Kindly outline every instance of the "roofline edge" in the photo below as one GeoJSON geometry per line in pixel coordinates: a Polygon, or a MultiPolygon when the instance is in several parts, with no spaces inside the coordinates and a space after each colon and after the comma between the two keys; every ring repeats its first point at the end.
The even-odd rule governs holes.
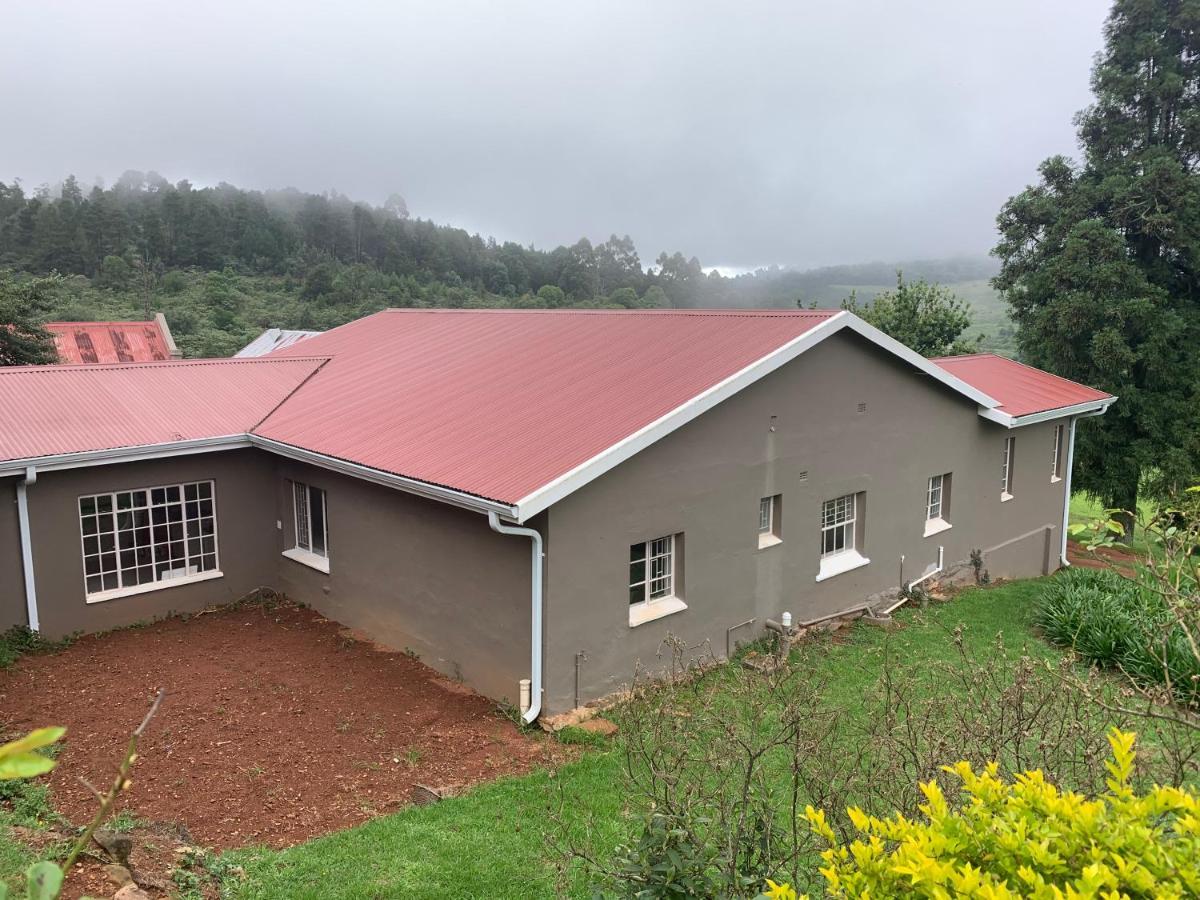
{"type": "Polygon", "coordinates": [[[968,384],[845,309],[833,315],[708,389],[522,498],[516,505],[519,524],[526,521],[718,404],[791,361],[829,337],[847,328],[988,410],[1000,405],[998,401],[968,384]]]}
{"type": "Polygon", "coordinates": [[[1010,429],[1038,423],[1055,419],[1076,416],[1084,416],[1103,415],[1111,405],[1119,399],[1116,395],[1108,397],[1020,416],[1013,416],[998,409],[979,409],[979,416],[1002,425],[1010,429]]]}

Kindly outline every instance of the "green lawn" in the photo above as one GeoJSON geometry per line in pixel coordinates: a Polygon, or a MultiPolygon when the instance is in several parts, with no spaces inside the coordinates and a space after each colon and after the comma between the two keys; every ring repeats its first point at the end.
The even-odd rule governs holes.
{"type": "MultiPolygon", "coordinates": [[[[571,837],[600,852],[614,848],[637,822],[624,808],[618,750],[592,751],[552,776],[544,772],[487,785],[464,796],[432,806],[414,808],[280,852],[248,850],[229,854],[246,872],[246,879],[232,890],[237,898],[343,898],[380,897],[447,898],[522,898],[559,896],[553,862],[557,855],[547,835],[558,832],[558,841],[571,837]],[[561,817],[568,832],[562,834],[553,817],[561,817]]],[[[966,623],[966,642],[983,651],[1001,631],[1010,650],[1026,648],[1035,656],[1049,657],[1057,653],[1029,632],[1028,611],[1041,586],[1039,581],[1023,581],[990,589],[967,591],[952,602],[935,605],[923,613],[898,612],[906,627],[890,636],[892,650],[906,658],[950,659],[954,652],[947,635],[956,624],[966,623]]],[[[834,686],[831,699],[851,711],[879,675],[886,633],[860,624],[821,657],[834,686]]],[[[586,884],[578,876],[568,888],[570,896],[589,897],[586,884]]]]}
{"type": "MultiPolygon", "coordinates": [[[[1074,493],[1069,508],[1069,520],[1071,525],[1080,524],[1090,525],[1098,520],[1107,518],[1104,505],[1082,493],[1074,493]]],[[[1131,549],[1139,554],[1146,554],[1150,548],[1146,533],[1140,526],[1135,528],[1131,549]]],[[[1138,505],[1138,515],[1143,521],[1147,520],[1154,514],[1155,508],[1153,501],[1141,500],[1138,505]]]]}
{"type": "MultiPolygon", "coordinates": [[[[247,849],[226,853],[219,861],[222,871],[235,864],[244,870],[245,878],[226,882],[226,889],[233,898],[529,898],[591,895],[584,875],[574,871],[563,884],[554,864],[564,856],[556,847],[569,842],[605,856],[640,825],[640,811],[628,808],[623,792],[619,743],[604,749],[585,751],[578,760],[551,773],[545,771],[491,783],[462,796],[433,805],[413,808],[282,851],[247,849]]],[[[883,665],[884,649],[906,661],[951,661],[955,654],[949,633],[963,623],[968,647],[986,654],[1000,632],[1009,651],[1025,651],[1036,658],[1052,658],[1058,653],[1029,630],[1031,607],[1045,582],[1030,580],[962,592],[956,599],[919,611],[904,609],[895,614],[905,627],[891,634],[859,623],[810,657],[829,679],[828,700],[852,715],[863,710],[862,697],[875,684],[883,665]]],[[[13,883],[30,856],[4,836],[0,827],[0,879],[13,883]]],[[[0,803],[0,825],[6,824],[0,803]]]]}

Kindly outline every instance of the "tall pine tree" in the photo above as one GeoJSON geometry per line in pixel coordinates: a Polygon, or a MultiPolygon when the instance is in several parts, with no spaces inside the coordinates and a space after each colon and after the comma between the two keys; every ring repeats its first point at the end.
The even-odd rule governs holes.
{"type": "Polygon", "coordinates": [[[1078,164],[1058,155],[1040,165],[1041,182],[1007,201],[998,217],[1001,240],[993,252],[1003,264],[995,283],[1011,307],[1021,352],[1030,363],[1110,391],[1121,398],[1102,419],[1082,422],[1077,435],[1075,485],[1099,498],[1109,507],[1134,511],[1140,488],[1158,496],[1191,483],[1200,475],[1200,172],[1200,0],[1116,0],[1105,27],[1105,44],[1092,72],[1093,103],[1075,118],[1084,159],[1078,164]]]}

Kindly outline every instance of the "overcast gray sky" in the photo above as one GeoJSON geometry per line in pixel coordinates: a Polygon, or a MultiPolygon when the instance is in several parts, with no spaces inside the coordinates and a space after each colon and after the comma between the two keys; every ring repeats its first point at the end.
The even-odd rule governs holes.
{"type": "Polygon", "coordinates": [[[406,197],[412,214],[543,247],[629,232],[646,262],[665,249],[698,256],[706,266],[815,265],[987,252],[1000,203],[1034,179],[1036,163],[1055,152],[1076,152],[1071,116],[1089,100],[1088,74],[1108,5],[1100,0],[994,0],[735,2],[515,2],[173,2],[7,0],[0,68],[0,179],[55,184],[68,174],[111,182],[125,169],[155,170],[171,180],[339,192],[378,203],[394,190],[406,197]]]}

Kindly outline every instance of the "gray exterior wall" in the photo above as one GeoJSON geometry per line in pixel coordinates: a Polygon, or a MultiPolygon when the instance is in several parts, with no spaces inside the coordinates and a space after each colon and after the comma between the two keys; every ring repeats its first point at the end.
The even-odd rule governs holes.
{"type": "Polygon", "coordinates": [[[0,478],[0,631],[4,631],[15,625],[27,624],[16,495],[17,478],[0,478]]]}
{"type": "Polygon", "coordinates": [[[276,506],[281,527],[275,540],[276,586],[293,598],[393,649],[416,651],[422,661],[496,699],[517,702],[519,680],[530,676],[530,541],[492,532],[485,516],[315,467],[280,459],[277,464],[276,506]],[[326,574],[280,554],[284,548],[294,546],[294,522],[289,478],[326,490],[330,572],[326,574]]]}
{"type": "Polygon", "coordinates": [[[551,507],[548,558],[546,704],[551,712],[574,706],[575,654],[587,653],[579,673],[581,702],[616,690],[641,664],[653,667],[663,639],[671,633],[699,653],[725,656],[726,630],[754,616],[756,625],[734,631],[735,641],[761,636],[763,620],[787,610],[800,622],[827,617],[861,604],[868,596],[897,588],[902,580],[911,581],[936,562],[940,544],[948,564],[967,560],[973,547],[985,550],[985,564],[994,578],[1032,576],[1057,567],[1065,482],[1051,483],[1053,422],[1009,430],[980,418],[975,405],[848,332],[834,336],[551,507]],[[684,611],[631,628],[628,621],[629,545],[673,533],[683,533],[684,611]],[[870,564],[818,583],[821,503],[854,492],[865,492],[865,510],[860,510],[861,547],[870,564]],[[929,476],[952,472],[950,530],[924,538],[926,488],[929,476]],[[782,543],[760,551],[757,540],[759,499],[782,494],[782,543]],[[1003,441],[1008,434],[1016,437],[1013,499],[1001,503],[1003,441]]]}
{"type": "MultiPolygon", "coordinates": [[[[232,601],[275,581],[274,464],[272,457],[254,450],[235,450],[40,473],[36,482],[27,489],[41,632],[52,639],[78,632],[96,632],[232,601]],[[78,498],[84,495],[208,479],[215,481],[219,564],[223,577],[95,603],[86,603],[78,506],[78,498]]],[[[10,579],[2,579],[7,594],[10,579]]]]}

